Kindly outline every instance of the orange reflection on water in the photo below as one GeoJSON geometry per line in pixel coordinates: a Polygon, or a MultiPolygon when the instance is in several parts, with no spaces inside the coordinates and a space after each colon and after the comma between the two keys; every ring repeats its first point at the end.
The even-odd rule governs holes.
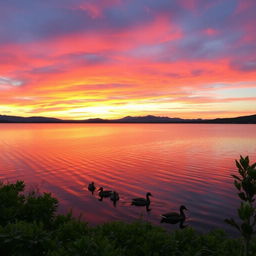
{"type": "Polygon", "coordinates": [[[227,216],[234,216],[236,203],[230,172],[235,172],[234,159],[239,158],[240,154],[249,156],[255,161],[256,145],[255,125],[179,124],[0,124],[0,179],[14,181],[18,179],[24,179],[29,186],[36,184],[43,190],[50,191],[60,199],[61,203],[60,211],[64,212],[72,208],[76,214],[83,213],[84,218],[91,223],[100,223],[110,220],[134,220],[142,217],[155,223],[159,223],[159,215],[167,211],[178,209],[182,203],[190,209],[190,224],[201,230],[205,230],[215,227],[223,227],[223,213],[227,216]],[[118,191],[121,197],[115,208],[109,199],[98,201],[97,193],[91,195],[87,190],[87,186],[90,181],[95,181],[96,186],[118,191]],[[151,206],[152,211],[146,212],[144,208],[138,208],[130,206],[131,198],[139,196],[143,198],[148,191],[153,194],[151,206]]]}

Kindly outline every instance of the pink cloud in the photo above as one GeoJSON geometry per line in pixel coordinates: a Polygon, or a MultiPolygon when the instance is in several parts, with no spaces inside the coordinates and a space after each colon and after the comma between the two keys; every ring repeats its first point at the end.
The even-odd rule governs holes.
{"type": "Polygon", "coordinates": [[[84,2],[80,4],[76,5],[72,5],[71,9],[85,11],[89,14],[90,17],[94,19],[103,17],[103,11],[107,8],[111,8],[109,7],[115,6],[121,3],[121,0],[102,0],[100,1],[90,1],[84,2]]]}
{"type": "Polygon", "coordinates": [[[203,34],[206,34],[208,36],[214,36],[218,34],[218,31],[216,29],[210,28],[206,28],[208,29],[203,30],[203,34]]]}

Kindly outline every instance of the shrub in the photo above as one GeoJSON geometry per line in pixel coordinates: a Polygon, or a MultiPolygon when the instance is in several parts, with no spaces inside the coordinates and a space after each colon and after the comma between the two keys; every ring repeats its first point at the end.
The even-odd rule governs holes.
{"type": "Polygon", "coordinates": [[[31,223],[20,221],[14,223],[10,223],[3,227],[0,226],[0,255],[9,256],[18,256],[27,255],[36,256],[45,255],[49,247],[50,243],[50,234],[44,229],[43,224],[39,224],[34,222],[31,223]]]}
{"type": "Polygon", "coordinates": [[[241,155],[239,162],[236,159],[236,165],[238,169],[239,176],[233,175],[232,176],[234,179],[234,184],[238,191],[238,196],[242,201],[238,210],[238,215],[241,221],[238,224],[233,218],[224,220],[238,230],[241,234],[244,240],[244,250],[243,255],[248,256],[250,253],[250,243],[252,239],[252,235],[256,233],[255,227],[256,223],[256,209],[253,203],[255,201],[256,191],[256,163],[250,165],[248,156],[244,158],[241,155]]]}
{"type": "Polygon", "coordinates": [[[24,192],[25,185],[23,181],[18,181],[14,184],[6,184],[0,183],[0,225],[5,225],[18,219],[21,217],[21,213],[25,200],[25,196],[20,192],[24,192]]]}
{"type": "Polygon", "coordinates": [[[38,195],[30,194],[26,197],[22,210],[21,214],[22,212],[21,218],[29,222],[33,221],[40,222],[44,223],[44,224],[49,226],[52,222],[55,216],[58,204],[58,200],[57,199],[52,197],[51,194],[47,193],[43,193],[42,195],[38,195]]]}

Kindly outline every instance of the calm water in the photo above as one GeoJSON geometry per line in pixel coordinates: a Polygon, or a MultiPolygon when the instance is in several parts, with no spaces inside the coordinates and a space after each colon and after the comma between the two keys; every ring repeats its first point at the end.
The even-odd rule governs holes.
{"type": "Polygon", "coordinates": [[[236,172],[234,161],[241,155],[249,155],[252,161],[256,161],[256,125],[182,124],[0,124],[0,179],[6,181],[24,180],[30,189],[38,187],[43,191],[50,191],[61,200],[60,212],[67,212],[71,207],[76,215],[82,214],[84,219],[93,224],[101,223],[111,220],[123,220],[130,221],[138,219],[144,219],[171,229],[176,228],[167,224],[159,224],[160,214],[177,209],[182,203],[190,210],[189,214],[188,223],[200,231],[205,231],[215,228],[225,228],[228,232],[232,230],[222,221],[226,217],[236,216],[237,201],[230,174],[236,172]],[[109,198],[99,202],[97,195],[90,194],[87,190],[87,183],[95,181],[96,186],[117,190],[121,197],[115,208],[109,198]],[[145,208],[135,207],[130,205],[131,198],[145,195],[149,190],[152,194],[151,212],[146,212],[145,208]]]}

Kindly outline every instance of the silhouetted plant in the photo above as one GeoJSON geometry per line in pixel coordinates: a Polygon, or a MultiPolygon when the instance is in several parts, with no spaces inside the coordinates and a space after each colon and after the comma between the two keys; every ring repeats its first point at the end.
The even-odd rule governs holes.
{"type": "Polygon", "coordinates": [[[33,195],[31,194],[26,197],[26,199],[22,212],[22,216],[24,220],[31,221],[41,222],[45,224],[46,225],[50,225],[55,215],[58,204],[58,200],[56,198],[52,197],[50,193],[44,193],[41,195],[33,195]]]}
{"type": "Polygon", "coordinates": [[[253,203],[255,201],[256,191],[256,163],[250,165],[248,156],[244,158],[241,155],[240,158],[239,163],[236,159],[236,165],[238,169],[239,176],[235,175],[231,175],[234,179],[234,184],[238,191],[239,191],[238,196],[242,201],[238,210],[238,215],[241,221],[240,225],[232,218],[224,220],[229,224],[237,229],[241,234],[244,240],[244,249],[242,255],[247,256],[250,254],[250,250],[249,246],[252,238],[252,235],[256,233],[255,227],[256,223],[256,209],[253,203]]]}
{"type": "Polygon", "coordinates": [[[44,229],[43,223],[39,223],[33,222],[30,223],[22,221],[15,221],[17,222],[7,224],[5,227],[0,226],[0,254],[7,256],[15,256],[28,255],[34,256],[45,255],[41,252],[47,251],[51,242],[50,235],[48,231],[44,229]]]}
{"type": "Polygon", "coordinates": [[[50,193],[45,193],[41,194],[37,193],[30,193],[27,195],[24,194],[25,185],[23,181],[17,181],[16,183],[12,184],[7,183],[7,184],[0,183],[0,225],[4,226],[10,223],[14,222],[18,220],[22,220],[30,222],[42,222],[46,225],[50,225],[54,218],[58,204],[58,200],[56,198],[52,197],[50,193]]]}
{"type": "Polygon", "coordinates": [[[21,216],[21,212],[25,201],[25,196],[21,193],[24,191],[25,185],[23,181],[17,181],[17,182],[13,184],[9,183],[5,184],[1,182],[0,183],[0,225],[5,225],[10,222],[14,221],[21,216]]]}

